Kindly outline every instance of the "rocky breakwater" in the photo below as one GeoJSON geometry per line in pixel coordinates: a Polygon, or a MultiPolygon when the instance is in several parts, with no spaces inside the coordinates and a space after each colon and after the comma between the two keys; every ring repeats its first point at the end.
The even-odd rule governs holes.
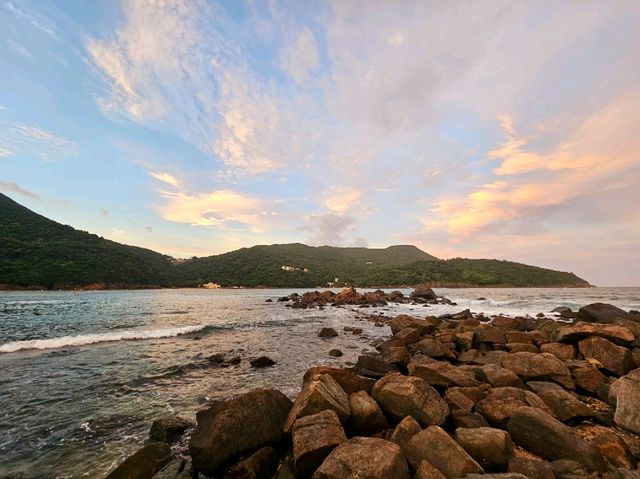
{"type": "Polygon", "coordinates": [[[213,405],[199,414],[184,457],[172,457],[168,444],[156,442],[145,447],[112,472],[109,478],[157,478],[350,479],[390,479],[495,478],[516,479],[639,478],[640,440],[640,317],[603,303],[584,306],[570,323],[547,318],[475,317],[467,313],[460,319],[400,316],[386,320],[392,335],[376,346],[377,354],[362,356],[352,370],[320,366],[312,368],[304,375],[301,392],[293,402],[275,389],[259,389],[213,405]]]}

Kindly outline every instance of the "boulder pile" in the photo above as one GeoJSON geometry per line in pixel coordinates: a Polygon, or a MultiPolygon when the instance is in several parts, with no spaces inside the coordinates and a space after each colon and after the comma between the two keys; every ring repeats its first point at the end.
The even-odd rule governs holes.
{"type": "Polygon", "coordinates": [[[377,354],[362,356],[354,369],[315,366],[304,375],[301,391],[293,402],[276,389],[257,389],[214,405],[197,415],[197,424],[190,439],[188,458],[171,458],[168,444],[153,443],[129,458],[108,477],[150,478],[353,479],[531,478],[535,479],[640,478],[640,316],[603,303],[580,308],[571,323],[545,318],[506,318],[464,314],[462,319],[400,316],[386,321],[391,331],[390,337],[376,345],[377,354]]]}

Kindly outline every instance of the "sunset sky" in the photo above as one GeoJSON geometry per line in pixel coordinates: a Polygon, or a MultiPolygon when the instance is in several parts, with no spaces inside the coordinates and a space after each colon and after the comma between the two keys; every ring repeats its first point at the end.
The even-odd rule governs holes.
{"type": "Polygon", "coordinates": [[[438,257],[485,257],[507,259],[573,272],[597,285],[640,285],[640,1],[600,1],[319,1],[179,1],[0,0],[0,191],[48,218],[122,242],[146,247],[175,256],[202,256],[258,244],[294,242],[378,247],[411,243],[438,257]]]}

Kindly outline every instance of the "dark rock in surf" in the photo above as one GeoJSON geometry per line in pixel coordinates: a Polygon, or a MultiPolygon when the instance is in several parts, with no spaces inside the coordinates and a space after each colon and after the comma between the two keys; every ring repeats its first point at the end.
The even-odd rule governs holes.
{"type": "Polygon", "coordinates": [[[152,424],[149,435],[152,440],[169,443],[181,435],[192,425],[188,420],[176,415],[165,415],[155,420],[152,424]]]}
{"type": "Polygon", "coordinates": [[[139,450],[127,459],[108,475],[106,479],[150,479],[168,463],[170,462],[172,457],[170,447],[167,443],[157,442],[148,445],[139,450]]]}
{"type": "Polygon", "coordinates": [[[266,356],[261,356],[250,361],[251,366],[255,368],[261,368],[268,367],[272,366],[276,364],[276,362],[270,358],[266,356]]]}

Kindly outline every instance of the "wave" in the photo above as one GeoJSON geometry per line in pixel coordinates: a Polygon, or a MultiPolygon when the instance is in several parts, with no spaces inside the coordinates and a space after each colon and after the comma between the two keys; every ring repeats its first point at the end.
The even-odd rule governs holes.
{"type": "Polygon", "coordinates": [[[11,342],[0,345],[0,353],[8,353],[23,350],[35,349],[39,350],[91,344],[95,343],[126,340],[155,339],[173,337],[205,330],[212,329],[211,325],[192,325],[194,326],[177,327],[173,328],[150,330],[133,330],[103,333],[61,337],[45,339],[18,341],[11,342]]]}

